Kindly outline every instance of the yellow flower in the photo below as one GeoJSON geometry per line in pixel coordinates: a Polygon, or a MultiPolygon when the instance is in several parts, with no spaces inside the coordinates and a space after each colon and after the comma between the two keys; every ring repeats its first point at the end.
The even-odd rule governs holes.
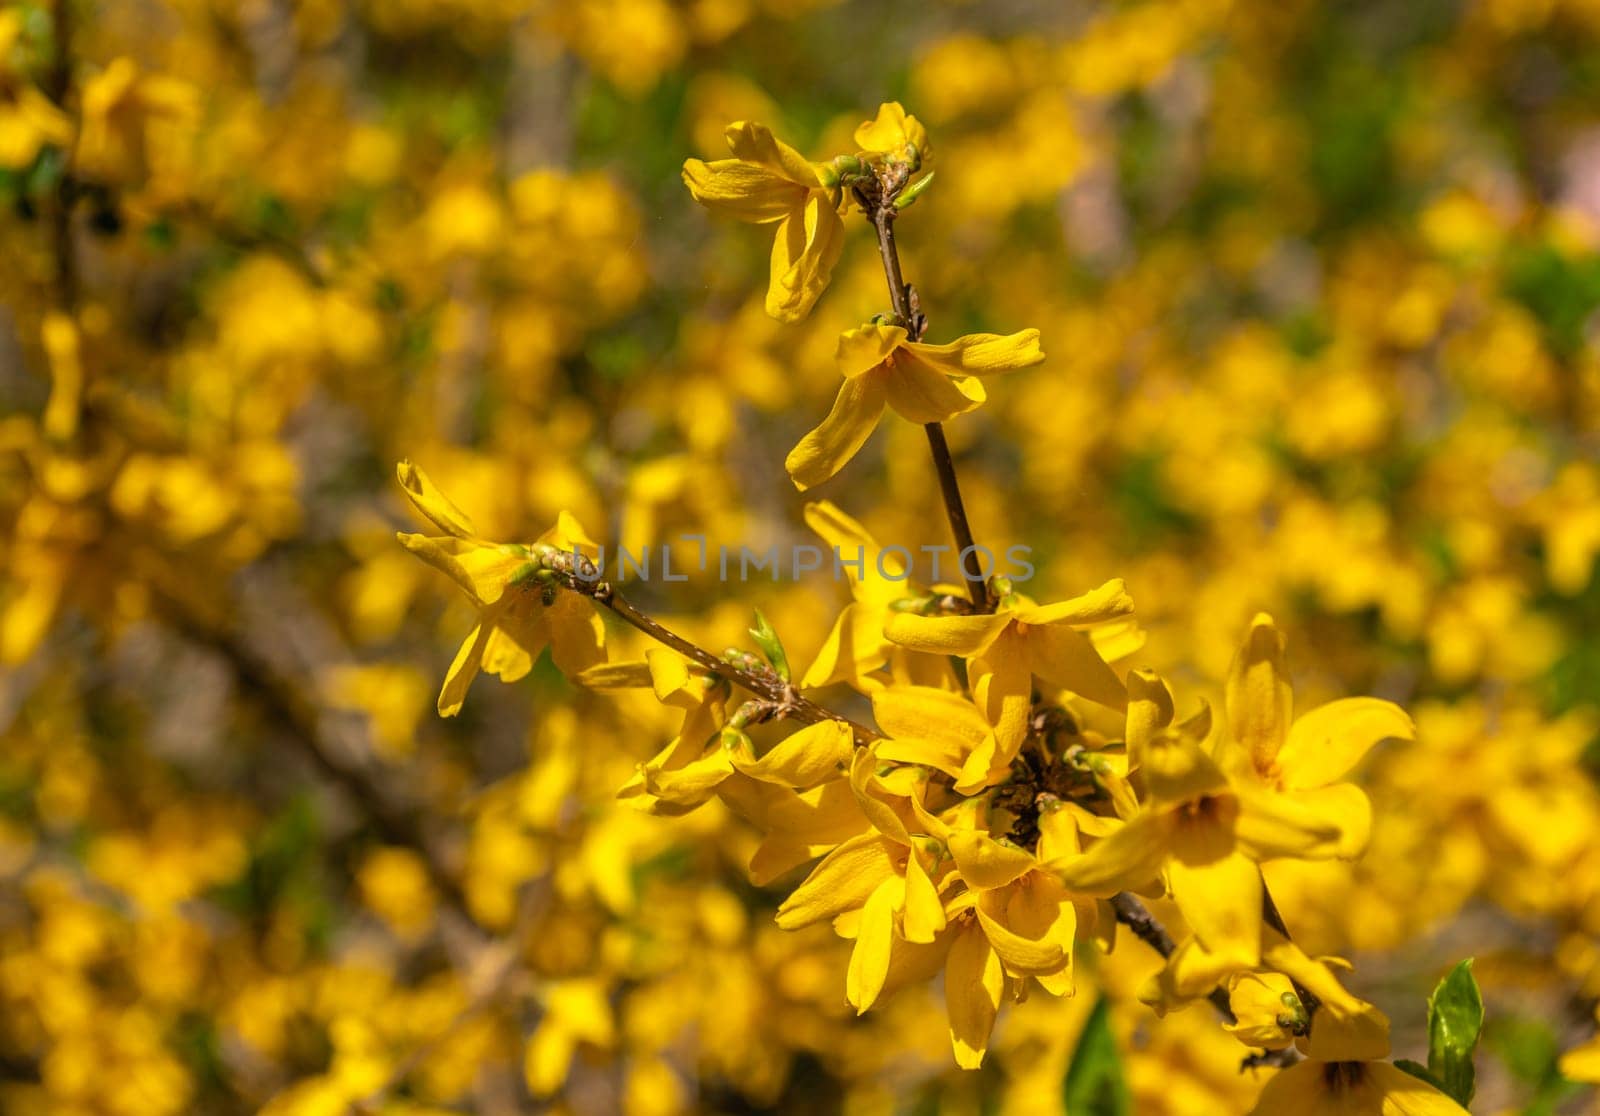
{"type": "Polygon", "coordinates": [[[1035,675],[1099,704],[1118,709],[1126,708],[1127,694],[1123,683],[1102,656],[1093,637],[1100,630],[1117,630],[1131,618],[1133,606],[1121,579],[1113,579],[1095,590],[1063,602],[1041,606],[1016,593],[1005,598],[994,614],[923,616],[907,613],[895,614],[884,629],[888,639],[904,647],[939,656],[958,656],[968,659],[974,700],[995,729],[997,741],[990,781],[1003,777],[1025,737],[1035,675]]]}
{"type": "Polygon", "coordinates": [[[1268,1081],[1249,1116],[1277,1116],[1291,1112],[1297,1116],[1464,1116],[1467,1110],[1429,1084],[1383,1061],[1349,1061],[1329,1062],[1312,1059],[1283,1070],[1268,1081]]]}
{"type": "Polygon", "coordinates": [[[1052,864],[1068,890],[1101,897],[1144,886],[1163,870],[1172,896],[1201,946],[1225,970],[1256,968],[1261,958],[1263,886],[1257,862],[1275,857],[1323,859],[1338,855],[1340,829],[1299,809],[1285,797],[1230,783],[1192,734],[1169,730],[1158,733],[1148,744],[1144,770],[1147,795],[1145,808],[1081,856],[1061,858],[1052,864]]]}
{"type": "Polygon", "coordinates": [[[1392,702],[1366,697],[1342,699],[1325,704],[1292,721],[1292,693],[1284,662],[1284,639],[1269,615],[1257,614],[1233,665],[1225,694],[1229,736],[1219,745],[1217,759],[1229,773],[1291,802],[1296,811],[1323,819],[1342,831],[1340,857],[1353,858],[1363,852],[1370,834],[1371,810],[1366,794],[1352,784],[1335,782],[1384,738],[1415,739],[1411,718],[1392,702]]]}
{"type": "Polygon", "coordinates": [[[730,125],[724,135],[735,158],[706,162],[696,159],[685,160],[682,176],[693,197],[708,207],[750,223],[776,223],[766,308],[771,316],[785,322],[797,322],[807,314],[826,287],[843,247],[844,226],[838,211],[838,195],[825,184],[816,167],[789,146],[776,139],[765,126],[745,121],[730,125]]]}
{"type": "Polygon", "coordinates": [[[1029,366],[1044,360],[1036,328],[1009,335],[973,334],[939,346],[910,341],[904,327],[871,323],[842,334],[834,358],[845,380],[827,417],[788,454],[786,466],[796,487],[802,491],[830,479],[853,457],[876,427],[886,404],[908,421],[920,424],[942,422],[976,408],[987,399],[979,377],[1029,366]]]}
{"type": "Polygon", "coordinates": [[[897,101],[881,104],[875,119],[861,124],[855,131],[854,140],[863,153],[909,164],[914,169],[929,161],[932,151],[925,128],[917,118],[908,114],[897,101]]]}
{"type": "Polygon", "coordinates": [[[23,31],[23,12],[16,8],[0,13],[0,169],[17,170],[28,168],[45,145],[64,145],[71,139],[72,123],[36,86],[28,82],[20,72],[9,65],[8,61],[23,31]]]}
{"type": "Polygon", "coordinates": [[[149,174],[150,127],[157,121],[182,121],[193,117],[198,112],[198,100],[195,89],[175,79],[141,73],[138,64],[128,57],[115,59],[106,69],[89,80],[82,91],[83,119],[74,161],[79,174],[98,181],[125,184],[137,183],[149,174]]]}
{"type": "MultiPolygon", "coordinates": [[[[471,682],[482,669],[510,683],[524,677],[547,645],[558,668],[572,676],[604,660],[604,629],[592,606],[573,592],[557,592],[545,606],[539,585],[522,579],[534,554],[529,546],[493,543],[477,536],[469,519],[410,462],[401,462],[397,470],[400,484],[416,510],[446,534],[437,538],[400,532],[398,538],[408,550],[454,579],[479,609],[478,620],[449,668],[438,699],[438,714],[448,717],[459,712],[471,682]]],[[[539,538],[539,544],[570,552],[576,546],[594,546],[575,519],[563,511],[556,526],[539,538]]]]}

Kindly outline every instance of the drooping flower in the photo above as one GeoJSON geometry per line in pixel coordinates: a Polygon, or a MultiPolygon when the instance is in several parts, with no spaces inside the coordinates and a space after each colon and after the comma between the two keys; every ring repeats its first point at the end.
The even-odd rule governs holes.
{"type": "MultiPolygon", "coordinates": [[[[399,532],[398,539],[407,549],[456,581],[478,609],[478,619],[447,672],[437,703],[441,717],[458,714],[471,681],[484,670],[510,683],[524,677],[547,646],[557,667],[572,676],[604,660],[604,629],[593,605],[571,592],[558,592],[546,602],[540,586],[524,577],[533,566],[533,549],[527,545],[494,543],[477,535],[469,519],[409,460],[397,467],[400,484],[415,509],[444,533],[441,537],[399,532]]],[[[573,517],[563,511],[556,524],[535,543],[564,551],[595,546],[573,517]]]]}
{"type": "Polygon", "coordinates": [[[728,127],[725,136],[734,158],[709,162],[687,159],[681,174],[693,197],[707,207],[750,223],[776,224],[766,309],[773,318],[792,323],[804,318],[825,289],[843,247],[844,227],[838,211],[838,189],[829,187],[815,166],[757,122],[737,122],[728,127]]]}
{"type": "Polygon", "coordinates": [[[911,423],[926,424],[945,421],[979,407],[987,398],[980,377],[1030,366],[1044,360],[1036,328],[1008,335],[972,334],[939,346],[912,341],[902,326],[873,323],[843,333],[839,340],[834,359],[844,379],[828,415],[792,449],[785,464],[796,487],[802,491],[830,479],[856,454],[878,424],[886,405],[911,423]]]}

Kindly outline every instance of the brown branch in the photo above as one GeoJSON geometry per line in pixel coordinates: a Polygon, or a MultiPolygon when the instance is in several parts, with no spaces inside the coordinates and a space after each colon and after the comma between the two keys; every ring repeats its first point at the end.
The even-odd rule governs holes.
{"type": "MultiPolygon", "coordinates": [[[[921,340],[928,323],[904,279],[893,228],[898,212],[893,203],[908,176],[901,167],[896,171],[885,171],[875,187],[857,188],[856,194],[876,230],[881,259],[894,311],[912,341],[921,340]]],[[[967,516],[954,465],[941,422],[925,423],[925,430],[964,580],[975,609],[980,612],[992,612],[994,606],[967,516]]]]}
{"type": "MultiPolygon", "coordinates": [[[[578,576],[570,570],[557,570],[564,574],[562,584],[567,588],[588,597],[649,637],[669,647],[711,672],[773,704],[772,716],[810,725],[830,721],[841,722],[850,728],[857,746],[864,746],[880,738],[875,731],[800,695],[794,685],[769,668],[758,670],[746,669],[717,656],[674,632],[640,610],[625,598],[608,582],[578,576]]],[[[562,552],[570,561],[571,553],[562,552]]]]}

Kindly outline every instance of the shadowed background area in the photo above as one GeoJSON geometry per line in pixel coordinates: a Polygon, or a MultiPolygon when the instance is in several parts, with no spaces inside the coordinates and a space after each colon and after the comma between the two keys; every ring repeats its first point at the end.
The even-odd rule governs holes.
{"type": "MultiPolygon", "coordinates": [[[[511,1112],[1059,1113],[1066,1066],[1102,989],[1136,1113],[1243,1113],[1261,1087],[1203,1005],[1157,1020],[1135,998],[1158,958],[1135,945],[1081,961],[1076,998],[1033,998],[1003,1014],[982,1071],[953,1068],[938,985],[912,989],[858,1020],[841,992],[849,945],[823,926],[780,932],[772,913],[794,879],[758,889],[746,873],[756,831],[718,803],[681,819],[640,814],[615,792],[677,730],[673,712],[643,694],[592,694],[543,660],[514,686],[480,678],[459,718],[434,716],[435,693],[472,618],[467,601],[393,541],[418,526],[393,480],[397,460],[417,461],[492,539],[533,540],[569,510],[602,542],[695,555],[683,534],[757,551],[811,543],[803,504],[824,496],[908,549],[949,541],[922,430],[888,420],[838,478],[800,496],[782,455],[828,411],[838,331],[888,310],[876,247],[858,219],[818,314],[791,327],[765,316],[768,237],[696,207],[679,178],[684,158],[724,158],[727,123],[757,119],[816,160],[852,150],[852,129],[895,98],[928,126],[936,181],[897,224],[902,254],[936,341],[1037,326],[1048,360],[989,383],[990,404],[947,425],[978,540],[1031,547],[1041,601],[1124,577],[1151,639],[1135,659],[1214,703],[1251,615],[1268,609],[1287,636],[1298,709],[1350,692],[1397,700],[1416,716],[1418,741],[1377,748],[1355,775],[1375,807],[1373,843],[1360,863],[1267,864],[1271,889],[1305,951],[1356,960],[1352,988],[1391,1013],[1397,1056],[1423,1058],[1426,993],[1457,958],[1473,955],[1488,1010],[1478,1111],[1583,1111],[1589,1095],[1556,1061],[1592,1036],[1600,979],[1600,467],[1600,254],[1600,9],[1585,0],[881,3],[792,0],[12,0],[0,15],[0,1108],[19,1116],[511,1112]]],[[[741,644],[758,604],[803,668],[849,593],[825,571],[797,578],[642,580],[629,596],[709,648],[741,644]]]]}

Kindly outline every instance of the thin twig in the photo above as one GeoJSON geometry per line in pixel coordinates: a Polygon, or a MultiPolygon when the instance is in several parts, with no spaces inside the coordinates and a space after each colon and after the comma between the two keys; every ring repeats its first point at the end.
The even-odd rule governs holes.
{"type": "MultiPolygon", "coordinates": [[[[954,465],[941,422],[925,423],[925,431],[938,477],[946,513],[957,550],[960,565],[974,608],[980,612],[991,612],[994,606],[967,516],[954,465]]],[[[881,258],[894,312],[906,329],[910,340],[919,341],[926,329],[926,320],[904,279],[892,225],[898,213],[893,202],[906,177],[901,175],[890,181],[881,183],[875,191],[857,191],[857,196],[867,210],[876,231],[881,258]]]]}
{"type": "Polygon", "coordinates": [[[878,733],[799,694],[793,685],[770,669],[750,670],[735,665],[677,634],[637,608],[605,581],[587,581],[573,575],[562,582],[566,587],[590,598],[644,634],[683,655],[709,671],[772,703],[774,716],[808,724],[837,721],[850,728],[857,746],[864,746],[880,738],[878,733]]]}

